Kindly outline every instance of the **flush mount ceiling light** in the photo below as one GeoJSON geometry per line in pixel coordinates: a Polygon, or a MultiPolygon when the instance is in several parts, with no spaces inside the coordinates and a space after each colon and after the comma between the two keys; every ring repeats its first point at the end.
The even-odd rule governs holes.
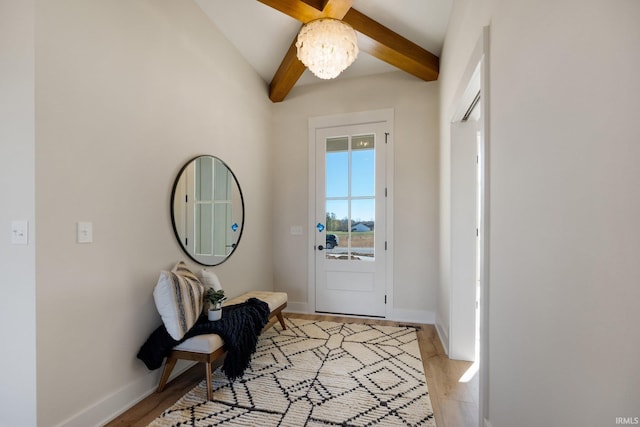
{"type": "Polygon", "coordinates": [[[301,29],[296,40],[297,57],[313,74],[322,79],[331,79],[336,77],[354,62],[359,52],[356,32],[351,26],[340,20],[328,18],[323,18],[308,22],[301,29]]]}

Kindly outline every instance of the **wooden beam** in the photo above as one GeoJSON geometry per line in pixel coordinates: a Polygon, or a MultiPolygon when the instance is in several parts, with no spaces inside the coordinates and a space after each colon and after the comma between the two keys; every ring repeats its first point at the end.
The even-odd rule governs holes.
{"type": "Polygon", "coordinates": [[[294,37],[294,40],[275,74],[269,86],[269,97],[272,102],[279,102],[283,101],[304,72],[306,68],[304,64],[297,58],[297,50],[295,44],[296,40],[294,37]]]}
{"type": "Polygon", "coordinates": [[[352,7],[342,19],[364,36],[359,44],[359,49],[398,68],[424,80],[428,81],[437,80],[439,72],[439,58],[431,53],[356,10],[352,7]]]}
{"type": "Polygon", "coordinates": [[[329,17],[329,18],[342,19],[353,4],[353,0],[274,0],[257,0],[260,2],[304,23],[317,19],[329,17]]]}
{"type": "Polygon", "coordinates": [[[325,7],[328,1],[329,0],[299,0],[311,6],[320,11],[324,10],[325,7]]]}
{"type": "Polygon", "coordinates": [[[327,18],[342,19],[348,12],[352,8],[353,0],[326,0],[324,6],[321,18],[327,18]]]}
{"type": "MultiPolygon", "coordinates": [[[[353,0],[319,0],[314,7],[305,2],[310,2],[313,0],[257,0],[305,23],[315,19],[324,18],[328,17],[338,19],[342,19],[351,7],[353,0]],[[324,9],[320,10],[316,9],[323,4],[324,9]]],[[[282,61],[271,82],[269,88],[269,97],[272,102],[280,102],[284,100],[290,91],[305,71],[306,67],[297,57],[297,50],[295,45],[297,37],[296,36],[282,61]]]]}
{"type": "MultiPolygon", "coordinates": [[[[257,0],[304,23],[317,19],[327,17],[340,19],[349,24],[360,34],[359,49],[402,70],[426,81],[437,80],[439,72],[439,58],[433,54],[351,7],[354,0],[257,0]]],[[[279,102],[285,99],[287,95],[304,72],[305,67],[296,57],[295,37],[292,43],[270,84],[269,97],[274,102],[279,102]]]]}

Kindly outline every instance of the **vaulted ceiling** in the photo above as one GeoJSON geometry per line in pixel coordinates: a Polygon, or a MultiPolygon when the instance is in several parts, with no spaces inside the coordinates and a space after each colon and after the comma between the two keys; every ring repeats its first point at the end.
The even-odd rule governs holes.
{"type": "Polygon", "coordinates": [[[324,17],[340,19],[348,23],[357,31],[360,53],[355,63],[340,75],[339,79],[382,73],[400,69],[420,79],[429,81],[437,79],[439,70],[439,58],[450,11],[452,0],[212,0],[195,0],[206,14],[269,85],[269,97],[274,102],[283,101],[293,86],[323,82],[307,70],[303,64],[297,59],[295,45],[297,34],[303,24],[312,20],[324,17]]]}

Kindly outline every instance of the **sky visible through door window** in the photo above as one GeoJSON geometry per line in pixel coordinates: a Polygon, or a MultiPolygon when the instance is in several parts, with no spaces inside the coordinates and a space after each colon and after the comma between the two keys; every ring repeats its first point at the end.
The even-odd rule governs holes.
{"type": "Polygon", "coordinates": [[[351,137],[351,150],[349,150],[349,137],[332,138],[327,140],[326,169],[326,183],[327,213],[334,213],[336,219],[348,219],[349,200],[351,204],[351,212],[352,226],[360,222],[373,222],[375,218],[375,162],[374,135],[364,135],[351,137]],[[351,166],[351,180],[349,180],[349,166],[351,166]]]}

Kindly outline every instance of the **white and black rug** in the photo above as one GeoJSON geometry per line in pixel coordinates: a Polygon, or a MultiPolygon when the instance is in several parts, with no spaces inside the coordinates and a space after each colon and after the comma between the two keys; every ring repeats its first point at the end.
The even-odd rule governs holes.
{"type": "Polygon", "coordinates": [[[278,324],[262,334],[250,366],[242,378],[231,383],[218,371],[214,372],[214,401],[207,401],[205,380],[188,393],[149,426],[285,426],[290,427],[313,426],[436,426],[414,327],[399,327],[293,319],[286,319],[288,329],[283,331],[278,324]]]}

